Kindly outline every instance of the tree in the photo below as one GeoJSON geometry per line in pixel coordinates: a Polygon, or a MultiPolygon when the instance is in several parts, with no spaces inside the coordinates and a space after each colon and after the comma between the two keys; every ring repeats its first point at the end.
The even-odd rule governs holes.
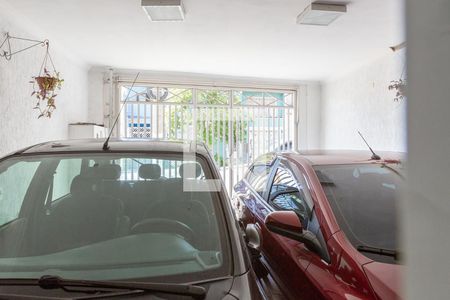
{"type": "MultiPolygon", "coordinates": [[[[240,109],[233,112],[234,120],[230,120],[231,118],[229,106],[230,96],[228,91],[212,90],[200,90],[198,94],[197,102],[200,106],[205,105],[205,109],[198,109],[196,126],[197,130],[197,139],[206,143],[210,149],[214,147],[218,149],[228,149],[230,137],[235,148],[237,143],[248,140],[248,122],[240,109]],[[215,118],[210,117],[212,112],[215,118]],[[236,119],[241,120],[243,121],[236,121],[236,119]]],[[[165,116],[169,118],[169,138],[175,139],[179,137],[179,132],[190,126],[191,130],[194,122],[192,109],[190,105],[182,106],[177,105],[173,111],[165,116]]],[[[185,90],[190,92],[176,93],[180,91],[170,91],[178,96],[171,101],[179,104],[192,102],[192,90],[185,90]]],[[[224,151],[218,151],[215,155],[215,159],[219,166],[225,166],[229,163],[225,155],[224,151]]]]}

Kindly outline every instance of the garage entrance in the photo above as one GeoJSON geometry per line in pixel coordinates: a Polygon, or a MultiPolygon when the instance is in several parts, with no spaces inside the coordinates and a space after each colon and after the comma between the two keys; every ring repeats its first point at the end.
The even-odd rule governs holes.
{"type": "MultiPolygon", "coordinates": [[[[120,133],[121,137],[140,139],[144,138],[179,139],[192,140],[194,136],[199,141],[206,142],[216,162],[229,189],[242,177],[249,163],[258,156],[266,152],[293,149],[296,144],[296,134],[295,91],[274,90],[243,89],[190,87],[184,86],[174,86],[134,85],[122,115],[120,133]]],[[[131,87],[131,85],[120,85],[120,100],[124,101],[131,87]]],[[[139,166],[130,166],[136,171],[131,173],[137,178],[137,170],[139,166]]]]}

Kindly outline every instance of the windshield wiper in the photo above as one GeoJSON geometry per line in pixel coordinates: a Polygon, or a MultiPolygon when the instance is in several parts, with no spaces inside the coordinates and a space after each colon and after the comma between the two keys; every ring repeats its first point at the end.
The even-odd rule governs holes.
{"type": "Polygon", "coordinates": [[[399,256],[399,252],[395,250],[386,249],[368,246],[360,245],[356,247],[359,252],[362,252],[376,254],[380,255],[393,257],[396,260],[398,260],[399,256]]]}
{"type": "Polygon", "coordinates": [[[386,163],[382,163],[381,166],[382,168],[386,168],[390,170],[401,178],[404,179],[405,179],[404,175],[398,170],[390,166],[386,163]]]}
{"type": "MultiPolygon", "coordinates": [[[[109,281],[77,280],[65,279],[57,276],[46,275],[38,279],[0,279],[0,285],[35,285],[45,289],[61,289],[72,292],[76,291],[68,288],[78,287],[85,288],[96,288],[99,290],[89,291],[90,292],[106,292],[105,296],[115,296],[115,291],[105,290],[103,289],[115,289],[130,290],[130,292],[150,292],[189,296],[195,299],[204,299],[206,294],[206,290],[203,286],[184,284],[141,282],[109,281]]],[[[77,290],[77,292],[83,292],[83,290],[77,290]]],[[[98,295],[92,297],[94,298],[98,297],[98,295]]]]}

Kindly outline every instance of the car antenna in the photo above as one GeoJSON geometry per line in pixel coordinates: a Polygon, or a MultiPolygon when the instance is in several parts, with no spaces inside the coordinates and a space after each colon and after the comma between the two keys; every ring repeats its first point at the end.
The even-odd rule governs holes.
{"type": "Polygon", "coordinates": [[[358,133],[361,137],[371,152],[372,154],[371,160],[381,160],[381,157],[374,152],[374,150],[373,150],[365,139],[363,135],[362,135],[360,131],[358,131],[358,133]]]}
{"type": "Polygon", "coordinates": [[[131,92],[140,74],[140,72],[138,72],[133,82],[131,87],[128,92],[127,96],[122,104],[122,105],[114,122],[111,128],[108,136],[103,145],[103,148],[101,148],[105,151],[109,150],[109,146],[108,144],[114,129],[117,123],[121,113],[123,109],[129,98],[131,92]]]}

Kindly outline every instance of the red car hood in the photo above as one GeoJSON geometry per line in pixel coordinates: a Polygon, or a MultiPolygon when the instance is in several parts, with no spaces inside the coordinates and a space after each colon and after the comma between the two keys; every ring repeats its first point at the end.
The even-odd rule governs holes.
{"type": "Polygon", "coordinates": [[[400,265],[390,264],[376,262],[373,262],[363,265],[364,270],[369,280],[371,285],[379,299],[385,300],[398,299],[402,299],[402,275],[404,267],[400,265]]]}

